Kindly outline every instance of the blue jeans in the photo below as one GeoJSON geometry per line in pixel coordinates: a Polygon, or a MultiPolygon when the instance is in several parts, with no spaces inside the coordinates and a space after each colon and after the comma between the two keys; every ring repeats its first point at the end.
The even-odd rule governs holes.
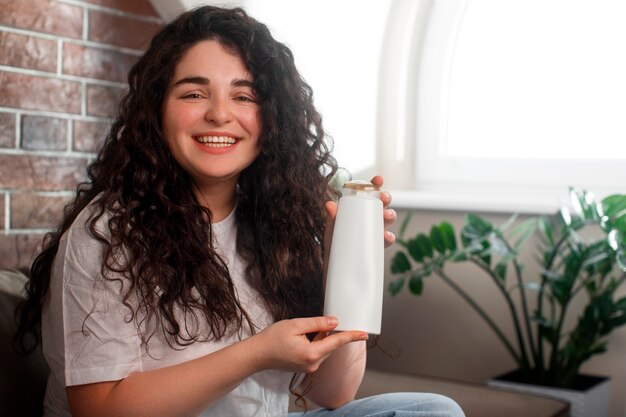
{"type": "Polygon", "coordinates": [[[427,393],[388,393],[356,400],[334,410],[324,409],[318,409],[304,413],[300,412],[289,413],[289,417],[405,417],[464,417],[464,413],[457,403],[445,396],[427,393]]]}

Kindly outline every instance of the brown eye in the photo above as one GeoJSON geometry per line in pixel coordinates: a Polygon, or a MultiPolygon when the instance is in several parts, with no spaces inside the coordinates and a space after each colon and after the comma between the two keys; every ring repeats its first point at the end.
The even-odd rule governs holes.
{"type": "Polygon", "coordinates": [[[248,96],[244,95],[240,95],[235,97],[235,100],[239,101],[246,102],[256,103],[256,100],[248,96]]]}

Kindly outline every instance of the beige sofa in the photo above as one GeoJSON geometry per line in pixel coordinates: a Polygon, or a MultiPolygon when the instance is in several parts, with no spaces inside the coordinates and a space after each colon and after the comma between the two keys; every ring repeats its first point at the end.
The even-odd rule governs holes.
{"type": "MultiPolygon", "coordinates": [[[[479,385],[416,375],[402,374],[373,369],[368,369],[358,394],[359,398],[387,392],[434,392],[449,396],[459,403],[468,417],[567,417],[569,408],[566,403],[540,397],[498,390],[479,385]]],[[[0,417],[23,417],[40,416],[48,369],[39,349],[33,355],[22,356],[15,353],[12,340],[15,329],[14,310],[22,296],[26,278],[20,271],[0,271],[0,417]]],[[[291,410],[296,409],[292,403],[291,410]]]]}

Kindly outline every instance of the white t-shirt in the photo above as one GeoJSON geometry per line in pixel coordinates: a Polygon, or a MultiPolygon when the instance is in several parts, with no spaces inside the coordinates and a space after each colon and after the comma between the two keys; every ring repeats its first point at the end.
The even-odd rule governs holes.
{"type": "MultiPolygon", "coordinates": [[[[134,321],[129,321],[129,310],[123,305],[119,282],[102,279],[102,246],[88,231],[86,224],[91,206],[87,206],[62,238],[52,269],[50,289],[43,309],[42,326],[43,353],[51,369],[45,397],[44,416],[70,417],[64,387],[99,382],[120,380],[132,373],[151,370],[188,361],[218,350],[239,340],[238,334],[215,342],[197,342],[181,349],[171,349],[161,333],[157,331],[150,340],[148,354],[142,346],[134,321]]],[[[292,373],[279,371],[265,371],[254,374],[203,412],[200,416],[286,416],[288,407],[288,388],[292,373]]],[[[273,322],[256,292],[244,280],[245,264],[236,251],[236,227],[234,211],[226,219],[212,225],[216,247],[227,264],[242,306],[260,330],[273,322]]],[[[106,214],[98,221],[97,228],[104,236],[109,236],[106,214]]],[[[188,322],[204,325],[199,321],[188,320],[188,322]]],[[[241,337],[250,336],[248,332],[241,337]]]]}

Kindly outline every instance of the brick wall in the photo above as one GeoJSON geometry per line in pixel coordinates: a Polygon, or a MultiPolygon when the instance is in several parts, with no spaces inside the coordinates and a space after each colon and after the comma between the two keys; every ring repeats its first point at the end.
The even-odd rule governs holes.
{"type": "Polygon", "coordinates": [[[24,267],[30,263],[45,233],[58,223],[63,207],[73,194],[77,184],[86,178],[86,167],[106,134],[115,111],[117,101],[125,88],[126,73],[162,22],[148,0],[0,0],[0,268],[24,267]]]}

